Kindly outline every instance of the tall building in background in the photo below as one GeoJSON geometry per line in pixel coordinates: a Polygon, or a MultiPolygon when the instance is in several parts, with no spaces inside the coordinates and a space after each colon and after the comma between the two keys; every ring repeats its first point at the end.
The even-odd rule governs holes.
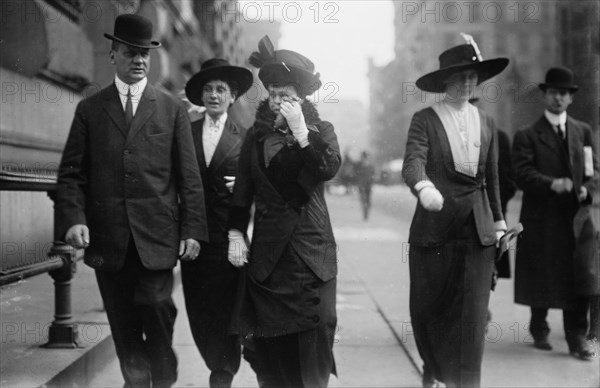
{"type": "Polygon", "coordinates": [[[568,1],[508,1],[444,2],[427,0],[423,1],[393,1],[395,12],[395,59],[388,65],[381,67],[370,66],[369,74],[371,85],[371,108],[370,119],[376,148],[381,150],[380,160],[384,161],[403,156],[410,119],[415,112],[432,104],[440,95],[421,93],[414,83],[421,75],[439,68],[438,54],[451,47],[465,42],[458,33],[462,32],[472,35],[485,58],[504,56],[510,59],[510,65],[503,73],[480,86],[477,91],[482,107],[496,119],[497,125],[510,134],[538,118],[543,105],[538,87],[549,67],[560,65],[573,67],[582,87],[570,109],[573,115],[598,127],[598,107],[599,4],[596,0],[568,1]]]}

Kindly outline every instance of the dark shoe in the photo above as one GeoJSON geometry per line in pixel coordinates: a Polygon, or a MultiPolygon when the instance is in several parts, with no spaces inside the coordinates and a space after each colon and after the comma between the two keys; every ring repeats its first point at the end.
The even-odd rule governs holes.
{"type": "Polygon", "coordinates": [[[599,356],[593,351],[586,349],[579,349],[577,350],[572,350],[568,353],[572,356],[578,359],[586,361],[590,361],[599,356]]]}
{"type": "Polygon", "coordinates": [[[534,347],[538,349],[543,350],[549,351],[553,349],[552,345],[549,342],[547,337],[542,337],[544,338],[540,338],[534,339],[534,347]]]}

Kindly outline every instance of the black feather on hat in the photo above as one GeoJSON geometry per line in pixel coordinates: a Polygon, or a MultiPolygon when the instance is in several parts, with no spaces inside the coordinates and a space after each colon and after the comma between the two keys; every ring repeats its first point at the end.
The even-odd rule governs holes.
{"type": "Polygon", "coordinates": [[[258,75],[265,87],[272,85],[280,86],[293,85],[297,88],[299,95],[304,97],[313,93],[321,87],[320,74],[314,72],[314,63],[304,56],[296,52],[289,50],[275,50],[273,45],[269,37],[265,35],[258,43],[258,51],[253,52],[249,58],[249,63],[253,66],[260,69],[258,75]]]}

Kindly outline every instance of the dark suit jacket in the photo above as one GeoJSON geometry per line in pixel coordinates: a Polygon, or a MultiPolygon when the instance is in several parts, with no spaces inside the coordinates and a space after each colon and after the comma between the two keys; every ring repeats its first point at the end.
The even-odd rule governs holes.
{"type": "Polygon", "coordinates": [[[500,203],[498,176],[498,156],[497,133],[493,120],[479,109],[481,128],[481,143],[480,154],[476,177],[472,177],[455,171],[450,144],[442,123],[432,108],[427,108],[418,112],[414,115],[409,129],[403,169],[403,178],[416,196],[414,185],[421,180],[430,180],[444,197],[443,209],[439,212],[426,211],[418,201],[410,230],[409,243],[424,247],[440,246],[452,239],[456,231],[464,224],[471,212],[474,216],[480,242],[485,246],[495,244],[496,240],[494,221],[503,220],[500,203]]]}
{"type": "Polygon", "coordinates": [[[585,178],[584,146],[595,147],[590,126],[571,117],[567,117],[567,148],[563,142],[543,115],[536,123],[516,134],[513,143],[513,169],[517,186],[524,191],[520,219],[525,229],[518,244],[515,275],[515,302],[537,307],[563,308],[568,306],[574,290],[573,277],[573,253],[574,247],[573,218],[580,205],[577,195],[582,185],[587,188],[588,197],[583,204],[590,203],[599,181],[598,162],[594,151],[593,164],[594,172],[592,177],[585,178]],[[553,179],[567,177],[573,180],[573,191],[567,194],[557,194],[550,189],[553,179]]]}
{"type": "Polygon", "coordinates": [[[86,224],[90,230],[90,246],[86,249],[85,262],[96,269],[115,270],[122,267],[130,237],[134,239],[142,264],[149,269],[170,269],[176,264],[180,239],[193,238],[200,241],[208,239],[202,187],[187,113],[181,102],[151,86],[146,85],[129,131],[125,125],[125,115],[115,85],[111,84],[96,94],[83,100],[78,104],[59,169],[55,215],[55,231],[57,239],[63,239],[67,229],[76,224],[86,224]]]}
{"type": "Polygon", "coordinates": [[[210,244],[228,242],[227,228],[229,207],[232,195],[224,184],[228,183],[223,176],[237,176],[238,161],[242,144],[246,134],[246,130],[238,126],[228,118],[226,121],[224,129],[209,166],[206,166],[202,135],[204,119],[192,123],[192,130],[201,178],[203,183],[210,244]]]}

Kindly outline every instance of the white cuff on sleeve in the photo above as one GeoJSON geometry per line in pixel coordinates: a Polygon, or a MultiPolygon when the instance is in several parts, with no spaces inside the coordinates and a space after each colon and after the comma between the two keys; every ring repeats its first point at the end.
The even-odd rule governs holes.
{"type": "Polygon", "coordinates": [[[414,187],[415,191],[418,192],[424,188],[426,187],[430,187],[435,188],[435,185],[430,181],[426,180],[422,180],[422,181],[417,182],[414,187]]]}
{"type": "Polygon", "coordinates": [[[229,239],[244,238],[244,236],[242,232],[236,229],[230,229],[228,232],[228,237],[229,239]]]}
{"type": "Polygon", "coordinates": [[[506,222],[503,220],[499,221],[496,221],[494,225],[496,231],[506,231],[508,230],[506,222]]]}

